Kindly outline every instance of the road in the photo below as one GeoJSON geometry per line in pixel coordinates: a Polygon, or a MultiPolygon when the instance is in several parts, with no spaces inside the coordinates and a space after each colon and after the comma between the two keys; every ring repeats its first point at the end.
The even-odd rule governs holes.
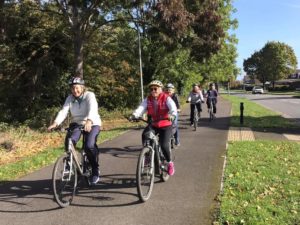
{"type": "Polygon", "coordinates": [[[292,96],[286,95],[270,95],[266,94],[262,95],[258,94],[255,95],[251,94],[237,94],[238,96],[247,98],[259,104],[272,110],[280,113],[283,117],[296,120],[299,124],[300,122],[300,98],[293,98],[292,96]]]}
{"type": "Polygon", "coordinates": [[[189,125],[187,108],[184,110],[180,118],[181,148],[174,150],[176,173],[167,183],[156,181],[151,198],[147,203],[140,203],[137,196],[135,174],[138,154],[141,147],[140,142],[141,130],[132,130],[114,139],[100,145],[101,153],[100,157],[101,181],[97,186],[87,190],[81,185],[72,205],[64,209],[59,208],[53,200],[53,196],[51,192],[51,176],[53,165],[49,166],[20,179],[0,186],[0,225],[95,225],[99,224],[104,225],[200,225],[211,224],[213,211],[216,203],[214,199],[219,192],[227,138],[230,112],[230,104],[220,99],[218,117],[214,122],[209,122],[207,112],[203,113],[199,128],[195,133],[189,125]]]}

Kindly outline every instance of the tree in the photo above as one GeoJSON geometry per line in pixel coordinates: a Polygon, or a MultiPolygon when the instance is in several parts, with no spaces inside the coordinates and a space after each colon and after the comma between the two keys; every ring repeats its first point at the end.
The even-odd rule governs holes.
{"type": "Polygon", "coordinates": [[[245,60],[243,64],[245,72],[255,78],[259,79],[264,85],[266,81],[271,81],[274,89],[274,84],[276,80],[287,78],[287,76],[296,71],[297,65],[297,59],[295,54],[293,48],[286,44],[281,42],[273,42],[275,41],[266,43],[264,47],[260,51],[256,52],[249,58],[245,60]]]}

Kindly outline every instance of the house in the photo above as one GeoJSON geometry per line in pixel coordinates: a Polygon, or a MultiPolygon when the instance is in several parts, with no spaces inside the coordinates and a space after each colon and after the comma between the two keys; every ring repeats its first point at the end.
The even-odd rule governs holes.
{"type": "Polygon", "coordinates": [[[295,73],[288,76],[288,79],[300,79],[300,69],[297,69],[295,73]]]}

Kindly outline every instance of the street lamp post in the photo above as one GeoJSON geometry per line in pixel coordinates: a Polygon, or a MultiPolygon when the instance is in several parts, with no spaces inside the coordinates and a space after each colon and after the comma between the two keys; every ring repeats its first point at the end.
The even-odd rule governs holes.
{"type": "Polygon", "coordinates": [[[143,82],[143,78],[142,63],[142,59],[141,44],[140,31],[139,26],[137,27],[138,33],[138,40],[139,54],[140,74],[140,78],[141,94],[141,101],[143,101],[144,97],[143,82]]]}

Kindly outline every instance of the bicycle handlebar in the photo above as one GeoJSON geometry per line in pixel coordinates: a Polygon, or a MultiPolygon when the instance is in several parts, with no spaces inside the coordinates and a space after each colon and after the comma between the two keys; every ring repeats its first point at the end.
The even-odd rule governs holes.
{"type": "Polygon", "coordinates": [[[146,120],[141,117],[137,117],[139,118],[126,118],[131,122],[137,122],[141,121],[146,123],[149,124],[157,122],[164,120],[170,120],[168,119],[161,119],[153,121],[149,120],[146,120]]]}

